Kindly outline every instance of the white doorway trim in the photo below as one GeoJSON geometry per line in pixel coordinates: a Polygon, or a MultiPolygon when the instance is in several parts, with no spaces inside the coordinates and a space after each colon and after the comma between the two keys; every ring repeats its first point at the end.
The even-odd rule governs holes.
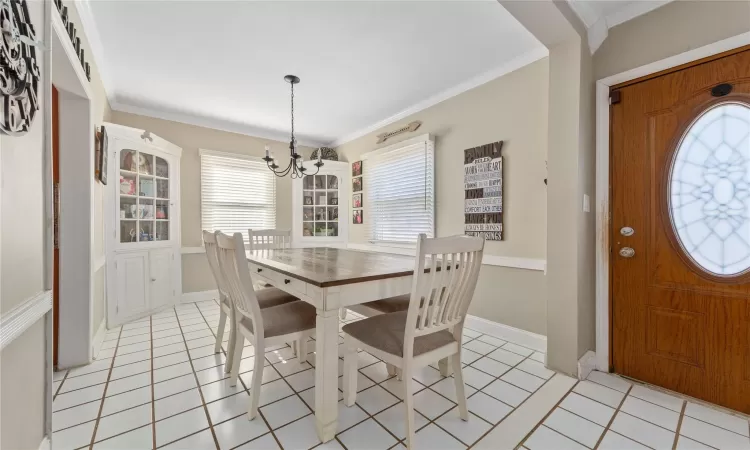
{"type": "MultiPolygon", "coordinates": [[[[50,46],[51,62],[50,81],[59,91],[59,138],[60,200],[61,205],[59,247],[59,291],[58,368],[68,368],[90,363],[92,358],[93,275],[94,221],[93,207],[94,177],[94,138],[93,103],[94,95],[59,14],[50,6],[50,46]]],[[[52,143],[50,138],[46,151],[52,156],[52,143]]],[[[51,177],[51,170],[44,174],[51,177]]],[[[46,117],[51,120],[51,113],[46,117]]]]}
{"type": "Polygon", "coordinates": [[[596,84],[596,238],[597,245],[596,250],[596,369],[609,372],[610,327],[609,296],[609,268],[610,242],[609,229],[610,215],[609,202],[610,172],[609,155],[610,118],[609,111],[609,87],[628,81],[750,44],[750,32],[742,34],[673,56],[633,69],[598,80],[596,84]]]}

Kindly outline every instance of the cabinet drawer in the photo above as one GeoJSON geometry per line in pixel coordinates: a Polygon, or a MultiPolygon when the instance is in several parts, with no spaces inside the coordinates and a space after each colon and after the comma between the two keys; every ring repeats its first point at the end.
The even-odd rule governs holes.
{"type": "Polygon", "coordinates": [[[279,288],[294,294],[294,293],[305,294],[306,290],[306,283],[300,280],[291,277],[278,274],[280,277],[280,281],[277,285],[279,288]]]}
{"type": "Polygon", "coordinates": [[[251,263],[249,266],[250,274],[253,279],[261,281],[265,281],[269,283],[274,285],[278,284],[280,275],[273,271],[251,263]]]}

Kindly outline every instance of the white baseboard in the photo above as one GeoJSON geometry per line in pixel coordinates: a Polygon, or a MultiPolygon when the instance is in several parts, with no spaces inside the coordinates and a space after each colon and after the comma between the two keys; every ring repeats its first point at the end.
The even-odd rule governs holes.
{"type": "Polygon", "coordinates": [[[51,442],[48,436],[45,436],[41,442],[38,448],[38,450],[51,450],[51,442]]]}
{"type": "Polygon", "coordinates": [[[104,318],[101,322],[99,327],[95,335],[92,343],[92,347],[91,360],[93,360],[98,353],[105,338],[106,334],[106,321],[104,318]]]}
{"type": "Polygon", "coordinates": [[[199,291],[195,292],[183,293],[181,299],[181,303],[190,303],[211,300],[217,300],[219,297],[218,290],[209,290],[207,291],[199,291]]]}
{"type": "Polygon", "coordinates": [[[534,333],[471,315],[467,315],[465,325],[468,328],[535,350],[546,354],[547,348],[547,337],[534,333]]]}
{"type": "Polygon", "coordinates": [[[596,369],[596,354],[592,351],[588,351],[578,360],[578,377],[580,381],[586,379],[591,372],[596,369]]]}

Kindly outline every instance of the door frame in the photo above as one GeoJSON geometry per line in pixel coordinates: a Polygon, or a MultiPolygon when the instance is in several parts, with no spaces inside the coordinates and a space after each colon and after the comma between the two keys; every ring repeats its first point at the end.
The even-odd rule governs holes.
{"type": "Polygon", "coordinates": [[[688,65],[701,59],[710,57],[742,47],[750,44],[750,32],[747,32],[623,72],[596,81],[596,236],[596,272],[595,277],[596,309],[596,347],[595,351],[596,369],[608,373],[611,367],[610,340],[610,327],[612,319],[610,309],[610,282],[609,278],[610,260],[610,118],[609,92],[612,86],[631,81],[684,65],[688,65]]]}

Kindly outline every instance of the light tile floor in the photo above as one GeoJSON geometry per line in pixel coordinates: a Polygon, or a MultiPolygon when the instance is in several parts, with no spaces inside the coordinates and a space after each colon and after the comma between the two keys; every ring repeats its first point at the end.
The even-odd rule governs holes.
{"type": "MultiPolygon", "coordinates": [[[[246,419],[255,350],[248,344],[244,347],[239,385],[230,388],[224,369],[225,353],[213,353],[219,315],[218,305],[211,301],[182,305],[109,331],[96,361],[88,366],[54,373],[53,448],[59,450],[83,448],[104,449],[308,449],[377,449],[404,448],[405,432],[401,382],[388,375],[383,361],[360,351],[357,402],[351,409],[339,402],[339,431],[335,440],[321,446],[316,439],[314,416],[314,354],[309,355],[309,362],[300,364],[289,346],[267,349],[259,416],[254,422],[246,419]]],[[[528,436],[520,444],[531,450],[567,448],[712,448],[750,448],[747,420],[672,397],[595,371],[588,380],[576,384],[540,424],[530,423],[528,436]]],[[[434,365],[420,370],[414,377],[417,434],[416,449],[484,447],[493,449],[491,431],[554,377],[565,377],[545,369],[543,353],[465,328],[463,362],[470,417],[467,423],[458,418],[453,380],[442,377],[434,365]]],[[[347,322],[361,317],[349,312],[347,322]]],[[[312,341],[308,351],[315,352],[312,341]]]]}
{"type": "Polygon", "coordinates": [[[696,449],[722,449],[741,450],[750,449],[750,427],[747,417],[727,413],[641,385],[632,383],[620,377],[595,371],[590,374],[587,380],[578,383],[531,433],[522,443],[522,448],[531,450],[552,449],[696,449]]]}

